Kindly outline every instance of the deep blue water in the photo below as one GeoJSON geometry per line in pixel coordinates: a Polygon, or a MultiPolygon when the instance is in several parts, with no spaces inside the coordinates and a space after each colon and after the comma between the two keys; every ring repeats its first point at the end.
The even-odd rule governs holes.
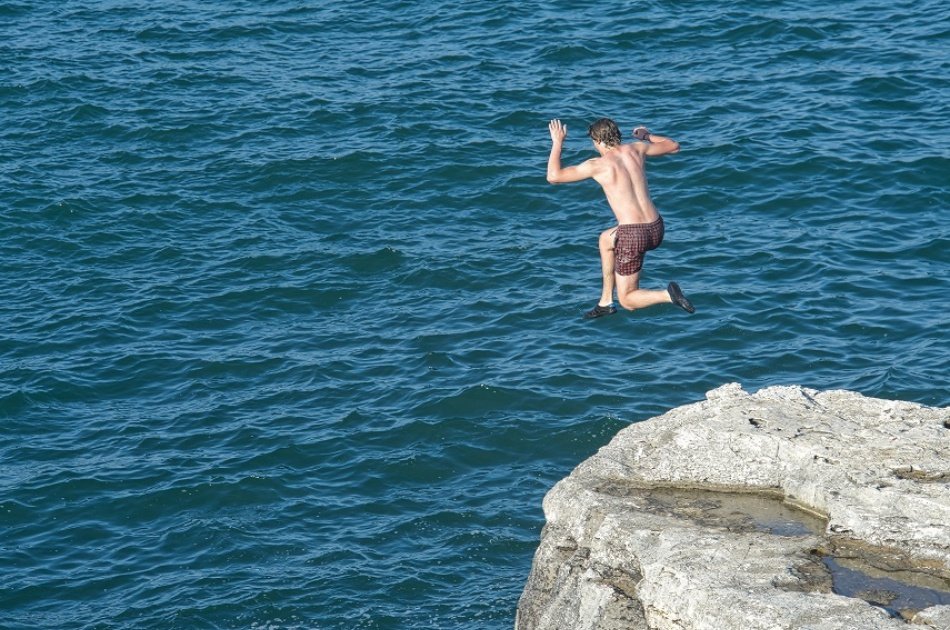
{"type": "Polygon", "coordinates": [[[667,2],[194,2],[0,0],[0,491],[0,627],[17,628],[509,628],[543,523],[540,500],[550,487],[626,425],[702,398],[707,390],[735,380],[751,391],[772,384],[798,384],[942,406],[950,405],[950,210],[950,9],[943,0],[694,4],[667,2]],[[682,152],[650,163],[651,191],[667,222],[666,242],[647,257],[642,284],[655,288],[677,279],[698,308],[694,316],[666,306],[586,322],[580,317],[600,295],[596,236],[612,219],[596,183],[550,186],[544,178],[550,117],[567,122],[566,164],[594,155],[583,130],[599,116],[612,116],[626,132],[640,123],[680,141],[682,152]]]}

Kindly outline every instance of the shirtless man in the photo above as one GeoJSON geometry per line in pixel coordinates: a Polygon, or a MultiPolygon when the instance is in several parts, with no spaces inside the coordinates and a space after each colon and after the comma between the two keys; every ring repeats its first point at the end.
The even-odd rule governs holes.
{"type": "Polygon", "coordinates": [[[588,128],[588,134],[600,156],[574,166],[562,167],[560,158],[567,127],[558,119],[549,122],[552,145],[547,167],[547,181],[553,184],[574,182],[591,178],[601,185],[619,225],[600,233],[599,244],[603,277],[602,294],[597,306],[585,314],[586,319],[616,313],[612,298],[615,287],[620,305],[630,311],[656,304],[672,302],[692,314],[695,309],[675,282],[670,282],[666,290],[650,290],[638,288],[644,253],[659,246],[664,236],[663,221],[649,195],[645,172],[645,158],[679,152],[679,143],[669,138],[651,133],[644,127],[638,127],[633,134],[638,141],[622,145],[620,131],[615,122],[603,117],[588,128]]]}

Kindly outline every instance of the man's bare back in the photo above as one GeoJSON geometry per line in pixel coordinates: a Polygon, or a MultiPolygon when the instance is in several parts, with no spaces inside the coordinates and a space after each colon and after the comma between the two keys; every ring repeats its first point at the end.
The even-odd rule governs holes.
{"type": "Polygon", "coordinates": [[[649,195],[644,167],[644,154],[636,149],[637,144],[622,145],[598,158],[592,158],[593,178],[600,184],[619,224],[648,223],[655,221],[659,215],[649,195]]]}
{"type": "Polygon", "coordinates": [[[554,184],[593,179],[600,184],[618,223],[618,227],[603,231],[599,240],[603,277],[602,295],[597,307],[587,313],[585,317],[597,317],[615,312],[612,302],[615,286],[620,304],[630,310],[670,301],[691,313],[695,310],[675,282],[671,282],[665,291],[639,289],[639,278],[644,254],[661,244],[664,230],[662,220],[649,194],[645,171],[645,158],[679,152],[679,144],[670,138],[651,133],[642,126],[634,130],[634,136],[642,142],[622,144],[619,129],[611,119],[601,119],[592,124],[588,132],[599,155],[576,166],[561,167],[560,156],[568,128],[556,119],[549,123],[552,146],[547,169],[547,180],[554,184]],[[619,266],[615,251],[622,255],[619,266]]]}

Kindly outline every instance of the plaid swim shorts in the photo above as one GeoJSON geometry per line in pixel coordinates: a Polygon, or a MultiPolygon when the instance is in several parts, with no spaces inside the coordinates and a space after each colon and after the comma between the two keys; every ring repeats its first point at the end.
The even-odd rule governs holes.
{"type": "Polygon", "coordinates": [[[662,217],[658,217],[654,222],[637,224],[619,224],[614,235],[614,249],[616,258],[615,269],[617,274],[625,276],[635,274],[641,270],[645,252],[655,249],[662,243],[664,232],[664,225],[662,217]]]}

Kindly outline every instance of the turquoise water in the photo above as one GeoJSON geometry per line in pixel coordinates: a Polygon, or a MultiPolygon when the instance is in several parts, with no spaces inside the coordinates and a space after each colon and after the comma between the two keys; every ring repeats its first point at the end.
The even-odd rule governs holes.
{"type": "Polygon", "coordinates": [[[748,389],[791,383],[948,406],[950,11],[942,0],[753,3],[433,2],[27,2],[0,0],[0,314],[0,568],[0,626],[7,628],[509,628],[543,523],[540,500],[550,487],[626,425],[695,400],[722,383],[738,380],[748,389]],[[672,136],[684,149],[650,164],[651,191],[667,222],[666,243],[646,258],[644,287],[678,281],[699,309],[692,317],[670,306],[583,321],[600,292],[596,237],[612,218],[595,183],[550,187],[544,177],[552,116],[570,127],[563,158],[570,164],[592,156],[585,125],[603,115],[672,136]]]}

